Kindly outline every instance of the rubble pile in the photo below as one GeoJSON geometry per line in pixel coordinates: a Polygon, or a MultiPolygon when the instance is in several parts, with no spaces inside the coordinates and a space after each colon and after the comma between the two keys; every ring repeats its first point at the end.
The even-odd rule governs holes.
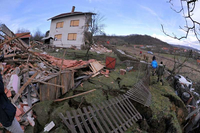
{"type": "Polygon", "coordinates": [[[112,50],[107,49],[107,48],[102,45],[92,45],[90,49],[90,51],[91,51],[95,52],[99,54],[104,53],[112,53],[112,50]]]}
{"type": "Polygon", "coordinates": [[[74,82],[74,73],[78,69],[82,68],[89,67],[90,63],[94,64],[90,66],[91,70],[91,74],[98,73],[104,66],[99,64],[93,59],[88,61],[76,60],[67,60],[58,58],[48,55],[45,53],[43,54],[35,52],[31,49],[31,46],[29,46],[19,38],[21,36],[15,36],[15,34],[7,28],[5,24],[0,24],[0,47],[1,51],[0,62],[0,68],[3,79],[5,90],[6,95],[17,108],[16,118],[20,123],[23,130],[26,125],[35,126],[34,118],[38,116],[33,116],[32,109],[37,102],[47,100],[53,100],[57,99],[64,94],[70,90],[78,86],[81,82],[80,80],[76,85],[74,82]],[[96,69],[99,65],[101,68],[96,69]],[[95,63],[98,66],[94,67],[95,63]]]}

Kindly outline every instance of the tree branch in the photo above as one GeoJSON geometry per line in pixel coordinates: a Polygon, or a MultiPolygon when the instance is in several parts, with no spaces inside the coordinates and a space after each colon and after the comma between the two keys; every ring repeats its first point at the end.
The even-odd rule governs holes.
{"type": "Polygon", "coordinates": [[[169,34],[165,32],[164,27],[161,23],[161,25],[163,33],[168,36],[172,38],[180,40],[185,38],[186,39],[188,37],[189,33],[193,32],[196,38],[199,42],[200,44],[200,33],[199,35],[200,29],[196,28],[199,27],[200,27],[200,22],[197,21],[193,19],[193,14],[196,7],[196,2],[199,0],[180,0],[180,6],[181,6],[180,10],[176,10],[174,7],[173,2],[173,0],[169,0],[168,3],[172,6],[170,7],[174,12],[178,13],[182,13],[183,16],[185,20],[185,25],[183,29],[180,25],[179,28],[185,32],[185,35],[181,36],[182,37],[177,37],[173,32],[172,35],[169,34]],[[190,26],[188,22],[191,22],[191,24],[190,26]],[[182,5],[186,4],[186,7],[182,5]]]}

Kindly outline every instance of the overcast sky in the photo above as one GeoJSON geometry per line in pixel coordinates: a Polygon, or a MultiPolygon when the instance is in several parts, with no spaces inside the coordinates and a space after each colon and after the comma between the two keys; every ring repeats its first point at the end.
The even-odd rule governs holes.
{"type": "MultiPolygon", "coordinates": [[[[1,11],[0,16],[0,22],[6,24],[14,33],[20,28],[24,28],[30,30],[32,34],[38,29],[44,33],[50,29],[50,21],[46,20],[50,18],[61,13],[71,12],[72,6],[76,6],[75,11],[87,12],[89,11],[98,13],[105,18],[102,23],[107,26],[103,29],[107,35],[123,35],[136,34],[149,35],[160,39],[163,41],[174,44],[180,44],[188,46],[190,45],[196,48],[200,49],[200,45],[195,38],[194,35],[189,35],[188,39],[180,41],[170,38],[164,35],[161,28],[162,23],[169,34],[174,33],[178,36],[184,35],[183,31],[179,30],[179,26],[184,26],[184,20],[181,14],[177,14],[170,8],[170,4],[165,0],[34,0],[30,1],[26,0],[0,0],[0,7],[1,11]]],[[[196,20],[200,21],[200,15],[196,13],[200,13],[200,2],[198,2],[197,7],[194,13],[194,16],[196,20]]],[[[177,10],[180,5],[179,0],[173,0],[174,7],[175,6],[177,10]]]]}

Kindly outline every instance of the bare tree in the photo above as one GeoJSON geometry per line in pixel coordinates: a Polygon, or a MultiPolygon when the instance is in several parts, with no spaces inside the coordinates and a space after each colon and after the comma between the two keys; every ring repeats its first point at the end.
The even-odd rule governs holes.
{"type": "Polygon", "coordinates": [[[175,54],[174,56],[174,65],[172,70],[167,70],[171,73],[170,74],[167,78],[167,80],[171,79],[173,77],[177,74],[180,73],[181,69],[185,66],[185,62],[189,59],[187,58],[186,58],[182,61],[178,58],[176,58],[175,54]]]}
{"type": "Polygon", "coordinates": [[[38,29],[37,29],[33,36],[32,40],[38,41],[42,41],[41,40],[45,35],[38,29]]]}
{"type": "Polygon", "coordinates": [[[173,2],[175,0],[168,0],[169,4],[171,5],[171,9],[175,11],[176,13],[180,13],[184,17],[185,23],[183,27],[181,26],[178,27],[186,33],[183,36],[177,37],[176,34],[172,33],[171,35],[165,32],[164,27],[162,24],[161,26],[164,34],[175,39],[176,39],[180,40],[188,37],[189,33],[194,33],[194,34],[199,42],[200,42],[200,22],[198,22],[198,21],[194,19],[194,11],[196,7],[196,2],[197,4],[198,0],[180,0],[180,9],[175,9],[173,2]]]}
{"type": "Polygon", "coordinates": [[[88,55],[89,51],[92,46],[93,45],[95,44],[97,40],[94,39],[95,34],[96,35],[100,35],[105,34],[103,30],[105,26],[106,25],[102,24],[102,22],[104,19],[104,17],[102,16],[99,15],[101,14],[94,14],[96,15],[92,15],[89,19],[88,17],[86,23],[86,28],[84,32],[85,42],[85,44],[87,48],[86,57],[88,57],[88,55]]]}
{"type": "Polygon", "coordinates": [[[31,32],[27,29],[23,28],[18,28],[16,33],[22,33],[31,32]]]}

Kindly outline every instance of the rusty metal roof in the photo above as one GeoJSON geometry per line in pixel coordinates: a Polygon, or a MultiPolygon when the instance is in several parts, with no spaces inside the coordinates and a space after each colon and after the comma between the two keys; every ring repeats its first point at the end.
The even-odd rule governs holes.
{"type": "MultiPolygon", "coordinates": [[[[19,38],[30,38],[31,36],[32,35],[28,34],[26,35],[25,35],[19,38]]],[[[17,33],[14,35],[19,36],[23,34],[25,33],[17,33]]],[[[27,31],[27,33],[28,33],[28,32],[27,31]]]]}

